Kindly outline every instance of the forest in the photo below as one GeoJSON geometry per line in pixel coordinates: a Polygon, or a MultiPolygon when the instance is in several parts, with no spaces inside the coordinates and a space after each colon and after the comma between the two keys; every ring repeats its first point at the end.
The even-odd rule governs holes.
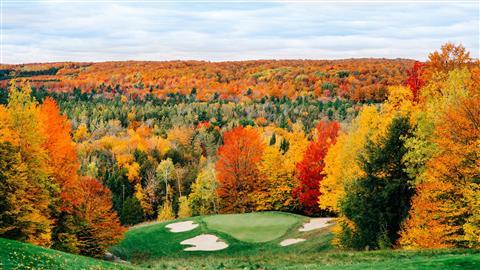
{"type": "Polygon", "coordinates": [[[0,236],[72,253],[102,258],[108,248],[120,242],[128,227],[139,223],[224,213],[279,211],[315,216],[336,216],[337,220],[333,242],[338,248],[348,250],[458,248],[480,248],[480,65],[461,45],[447,43],[429,55],[425,62],[404,59],[282,60],[223,62],[182,61],[156,62],[50,63],[46,64],[0,65],[0,236]]]}

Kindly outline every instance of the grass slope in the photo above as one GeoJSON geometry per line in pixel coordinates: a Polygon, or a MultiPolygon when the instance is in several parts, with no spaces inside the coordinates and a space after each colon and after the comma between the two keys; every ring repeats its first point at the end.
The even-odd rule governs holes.
{"type": "Polygon", "coordinates": [[[219,231],[228,234],[241,241],[252,243],[258,243],[272,241],[282,236],[290,229],[304,219],[298,216],[281,214],[273,212],[268,212],[266,213],[253,213],[241,214],[219,215],[205,217],[203,220],[209,229],[219,231]]]}
{"type": "Polygon", "coordinates": [[[121,265],[82,256],[62,252],[51,249],[44,248],[33,245],[0,238],[0,269],[10,270],[11,269],[134,269],[126,265],[121,265]]]}

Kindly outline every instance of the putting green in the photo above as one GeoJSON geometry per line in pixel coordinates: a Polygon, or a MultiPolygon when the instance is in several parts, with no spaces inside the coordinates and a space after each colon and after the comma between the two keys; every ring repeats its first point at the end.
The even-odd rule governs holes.
{"type": "Polygon", "coordinates": [[[274,213],[265,212],[263,213],[231,214],[229,215],[219,215],[204,217],[203,219],[209,229],[219,231],[228,234],[241,241],[252,243],[259,243],[271,241],[282,237],[289,229],[303,221],[301,218],[293,215],[274,213]]]}

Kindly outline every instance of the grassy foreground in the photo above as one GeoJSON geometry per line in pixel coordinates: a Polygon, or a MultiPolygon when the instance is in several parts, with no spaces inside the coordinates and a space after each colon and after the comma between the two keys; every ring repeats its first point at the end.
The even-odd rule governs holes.
{"type": "Polygon", "coordinates": [[[369,269],[433,269],[446,269],[450,270],[471,269],[480,269],[480,251],[468,250],[416,251],[386,251],[364,252],[345,252],[297,253],[279,255],[270,253],[254,256],[216,256],[181,258],[167,258],[154,262],[134,266],[115,264],[94,259],[43,248],[27,244],[0,238],[0,269],[91,269],[193,269],[311,269],[348,269],[352,270],[369,269]]]}
{"type": "Polygon", "coordinates": [[[403,251],[346,252],[335,250],[331,243],[332,236],[330,228],[319,229],[308,232],[299,232],[298,228],[309,219],[303,216],[277,212],[223,215],[189,218],[200,225],[195,230],[179,233],[172,233],[164,226],[172,222],[150,224],[134,228],[127,232],[125,239],[121,244],[111,249],[114,254],[132,262],[135,266],[157,269],[318,269],[465,269],[480,269],[480,252],[472,250],[403,251]],[[193,237],[202,233],[213,233],[229,244],[228,249],[212,252],[189,252],[183,251],[184,246],[178,244],[183,240],[193,237]],[[279,246],[279,242],[287,238],[304,238],[308,241],[285,247],[279,246]]]}

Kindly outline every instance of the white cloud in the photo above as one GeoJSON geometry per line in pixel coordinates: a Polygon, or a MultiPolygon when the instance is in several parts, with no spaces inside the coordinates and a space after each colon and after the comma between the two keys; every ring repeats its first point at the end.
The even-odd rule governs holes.
{"type": "Polygon", "coordinates": [[[144,3],[66,3],[44,1],[32,3],[6,3],[4,9],[4,38],[3,54],[5,63],[64,61],[152,60],[191,59],[220,61],[225,60],[298,58],[309,59],[321,59],[363,57],[414,58],[424,60],[428,53],[438,48],[446,41],[464,44],[477,58],[479,51],[479,23],[478,4],[431,4],[387,4],[263,3],[194,3],[144,3]]]}

